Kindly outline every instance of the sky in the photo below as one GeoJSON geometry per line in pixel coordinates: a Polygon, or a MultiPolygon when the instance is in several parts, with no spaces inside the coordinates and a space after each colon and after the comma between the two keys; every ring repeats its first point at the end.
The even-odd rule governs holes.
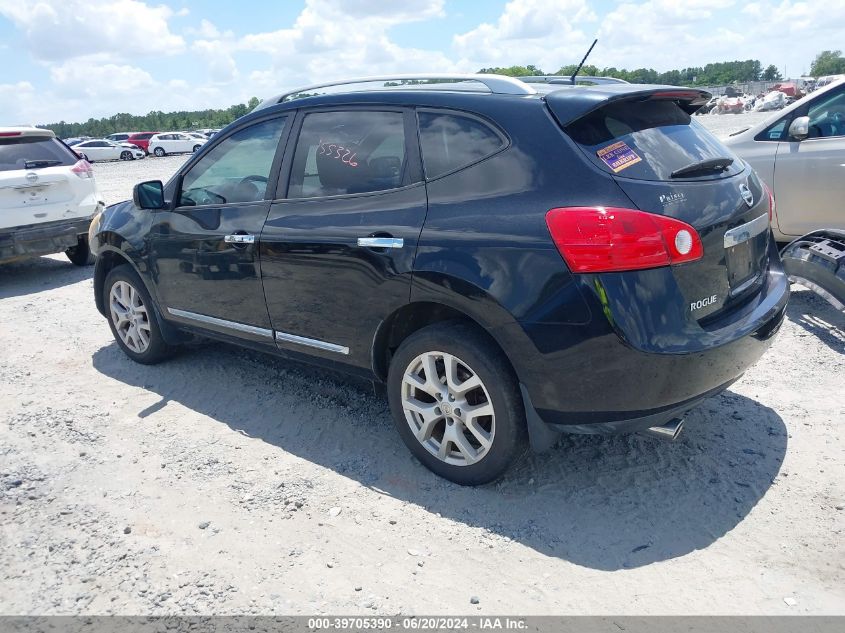
{"type": "Polygon", "coordinates": [[[651,67],[661,71],[735,59],[759,59],[764,67],[774,63],[786,77],[806,73],[814,56],[820,50],[845,48],[845,0],[335,0],[29,0],[0,0],[0,125],[83,121],[123,112],[141,115],[153,110],[170,111],[225,107],[320,81],[397,72],[474,72],[483,67],[533,64],[549,72],[580,60],[594,37],[600,39],[588,63],[621,68],[651,67]]]}

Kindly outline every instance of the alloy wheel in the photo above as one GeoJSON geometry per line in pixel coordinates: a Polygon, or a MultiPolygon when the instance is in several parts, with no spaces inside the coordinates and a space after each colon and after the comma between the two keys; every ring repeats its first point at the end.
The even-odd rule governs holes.
{"type": "Polygon", "coordinates": [[[402,383],[402,406],[405,418],[415,437],[426,450],[443,462],[451,465],[464,466],[475,464],[485,457],[493,444],[495,433],[495,414],[488,391],[479,376],[464,362],[452,354],[432,350],[419,355],[407,366],[402,383]]]}
{"type": "Polygon", "coordinates": [[[111,318],[119,338],[129,350],[138,354],[143,354],[148,348],[150,344],[150,324],[148,311],[139,292],[132,285],[125,281],[119,280],[112,285],[109,296],[109,303],[111,318]]]}

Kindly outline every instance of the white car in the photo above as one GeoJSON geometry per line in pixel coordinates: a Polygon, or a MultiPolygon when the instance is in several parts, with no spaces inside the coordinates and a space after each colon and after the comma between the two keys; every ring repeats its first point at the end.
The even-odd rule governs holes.
{"type": "Polygon", "coordinates": [[[91,165],[77,156],[49,130],[30,127],[0,127],[0,262],[64,251],[75,265],[86,265],[92,261],[88,246],[87,233],[92,217],[104,208],[102,197],[97,189],[91,165]]]}
{"type": "Polygon", "coordinates": [[[773,234],[778,242],[787,242],[819,229],[845,229],[845,80],[839,80],[793,103],[761,123],[734,134],[723,141],[731,150],[751,165],[762,178],[774,194],[776,205],[772,219],[773,234]]]}
{"type": "Polygon", "coordinates": [[[106,160],[128,160],[141,159],[145,157],[145,153],[139,148],[125,145],[103,139],[94,139],[79,143],[73,146],[73,150],[81,157],[90,162],[106,160]]]}
{"type": "Polygon", "coordinates": [[[170,154],[179,153],[188,153],[197,151],[201,146],[207,142],[207,139],[194,138],[184,133],[175,132],[173,133],[167,133],[157,134],[150,138],[148,152],[160,157],[170,154]]]}

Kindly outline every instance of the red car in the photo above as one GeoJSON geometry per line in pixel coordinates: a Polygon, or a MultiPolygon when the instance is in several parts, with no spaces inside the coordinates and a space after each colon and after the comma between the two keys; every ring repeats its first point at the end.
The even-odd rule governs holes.
{"type": "Polygon", "coordinates": [[[151,137],[159,132],[141,132],[131,134],[126,140],[125,142],[132,143],[148,153],[149,142],[151,137]]]}

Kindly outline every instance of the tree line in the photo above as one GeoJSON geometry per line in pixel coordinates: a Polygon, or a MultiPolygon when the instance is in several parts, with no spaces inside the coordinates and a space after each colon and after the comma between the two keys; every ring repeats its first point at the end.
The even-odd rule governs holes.
{"type": "Polygon", "coordinates": [[[171,112],[153,111],[145,115],[134,115],[126,113],[119,113],[109,117],[99,119],[89,118],[86,122],[68,123],[64,121],[38,126],[53,130],[59,138],[67,138],[83,136],[104,137],[117,132],[138,131],[147,131],[162,132],[208,128],[221,128],[254,109],[259,103],[259,98],[253,97],[245,104],[237,104],[224,109],[210,109],[194,111],[183,111],[171,112]]]}
{"type": "MultiPolygon", "coordinates": [[[[671,85],[704,86],[711,86],[758,81],[777,81],[783,78],[777,67],[773,63],[764,68],[759,60],[750,59],[713,63],[698,67],[694,67],[658,72],[651,68],[639,68],[631,70],[608,67],[601,68],[587,63],[579,72],[580,75],[613,77],[625,80],[631,83],[655,83],[671,85]]],[[[845,58],[840,50],[827,50],[819,53],[812,62],[809,73],[813,77],[838,74],[845,74],[845,58]]],[[[478,72],[502,74],[512,76],[528,76],[551,75],[571,76],[577,69],[576,63],[560,67],[556,72],[546,72],[533,65],[483,68],[478,72]]]]}
{"type": "MultiPolygon", "coordinates": [[[[154,111],[141,116],[122,113],[99,119],[90,118],[87,122],[76,123],[58,122],[39,126],[51,129],[61,138],[84,136],[103,137],[116,132],[135,131],[158,131],[162,132],[206,128],[221,128],[249,112],[259,103],[259,99],[252,97],[247,104],[237,104],[224,109],[169,112],[154,111]]],[[[770,65],[764,68],[759,60],[715,62],[704,66],[659,72],[650,68],[639,68],[631,70],[610,67],[600,68],[594,65],[586,65],[580,70],[579,75],[616,77],[632,83],[653,83],[673,85],[710,86],[757,81],[776,81],[783,78],[775,65],[770,65]]],[[[840,50],[819,52],[812,63],[809,74],[814,77],[837,74],[845,74],[845,58],[840,50]]],[[[564,66],[552,73],[547,73],[534,65],[482,68],[479,72],[518,76],[559,75],[571,76],[578,66],[573,64],[564,66]]]]}

